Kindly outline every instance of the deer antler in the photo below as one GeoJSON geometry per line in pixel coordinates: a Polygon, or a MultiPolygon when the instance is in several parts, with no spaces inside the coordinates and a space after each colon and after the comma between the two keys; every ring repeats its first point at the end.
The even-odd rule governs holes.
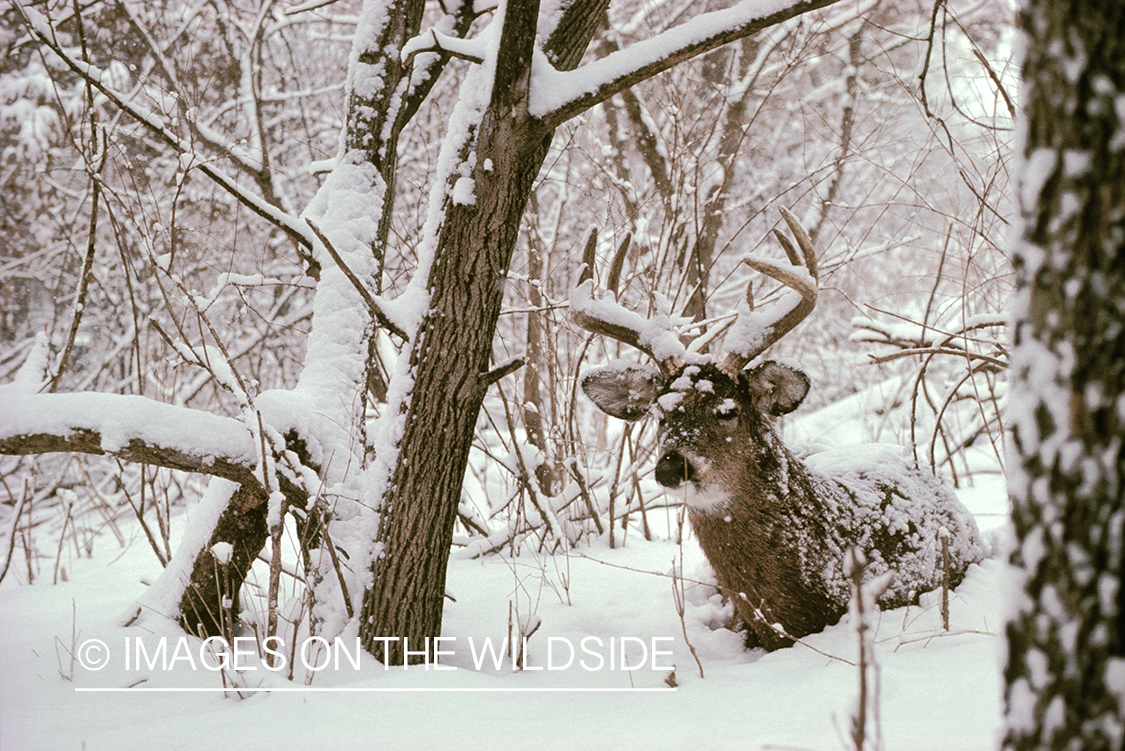
{"type": "Polygon", "coordinates": [[[683,345],[672,330],[673,325],[670,317],[665,315],[648,319],[616,303],[617,289],[624,257],[630,243],[628,234],[619,246],[611,263],[607,288],[598,296],[594,295],[593,273],[597,231],[592,228],[588,237],[583,256],[584,267],[579,278],[579,283],[570,294],[570,312],[572,320],[586,331],[618,341],[635,348],[649,356],[665,375],[670,375],[683,364],[687,353],[683,345]]]}
{"type": "MultiPolygon", "coordinates": [[[[797,292],[800,299],[778,312],[776,305],[761,311],[744,310],[730,326],[726,339],[735,343],[718,367],[733,377],[749,362],[792,329],[813,310],[818,292],[818,275],[817,262],[811,239],[793,214],[785,208],[779,208],[796,241],[797,247],[780,231],[773,231],[793,265],[786,266],[756,259],[743,259],[745,264],[797,292]]],[[[584,269],[570,297],[571,317],[578,326],[592,333],[613,339],[640,350],[654,360],[665,375],[670,375],[692,358],[674,331],[672,317],[665,315],[648,319],[616,303],[617,284],[629,237],[620,245],[611,264],[609,290],[595,297],[593,275],[596,230],[591,230],[584,251],[584,269]]]]}
{"type": "Polygon", "coordinates": [[[720,366],[721,370],[731,375],[737,374],[743,367],[790,331],[814,309],[818,293],[818,267],[814,249],[810,238],[795,216],[782,206],[779,211],[793,234],[800,249],[800,255],[789,238],[776,229],[774,233],[784,249],[792,265],[787,267],[756,259],[744,259],[744,263],[759,272],[774,279],[798,293],[799,299],[779,316],[772,308],[759,312],[743,313],[732,327],[726,340],[735,342],[720,366]]]}

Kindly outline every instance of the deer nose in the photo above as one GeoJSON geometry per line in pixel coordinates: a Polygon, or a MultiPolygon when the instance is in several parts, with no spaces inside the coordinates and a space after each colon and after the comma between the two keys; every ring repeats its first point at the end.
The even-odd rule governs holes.
{"type": "Polygon", "coordinates": [[[657,481],[665,487],[674,488],[687,481],[694,479],[696,472],[690,461],[678,451],[673,449],[665,452],[658,462],[655,473],[657,481]]]}

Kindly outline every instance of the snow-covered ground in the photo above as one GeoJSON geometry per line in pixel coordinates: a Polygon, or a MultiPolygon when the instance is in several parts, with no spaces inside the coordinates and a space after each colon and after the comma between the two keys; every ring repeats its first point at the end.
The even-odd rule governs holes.
{"type": "MultiPolygon", "coordinates": [[[[311,685],[269,671],[254,655],[240,655],[242,686],[285,691],[223,691],[224,675],[206,668],[212,658],[170,624],[161,631],[121,627],[121,617],[156,572],[153,556],[141,539],[123,550],[100,540],[92,557],[68,562],[65,583],[25,585],[9,576],[0,589],[0,748],[7,750],[409,748],[556,749],[837,749],[854,747],[847,740],[858,693],[857,636],[848,619],[797,646],[769,654],[743,651],[739,636],[723,627],[729,612],[705,586],[687,586],[684,622],[706,677],[691,656],[674,604],[671,574],[681,546],[631,535],[623,549],[596,542],[565,555],[471,558],[454,555],[449,571],[442,667],[386,668],[364,654],[357,670],[345,655],[313,675],[311,685]],[[500,646],[511,621],[540,624],[529,640],[525,670],[481,656],[485,638],[500,646]],[[71,653],[90,663],[103,662],[101,670],[86,669],[71,653]],[[674,665],[676,689],[665,683],[674,665]]],[[[869,719],[869,738],[879,733],[884,749],[963,751],[995,748],[1000,725],[1005,567],[995,557],[973,567],[951,600],[951,632],[942,632],[935,594],[918,606],[882,613],[877,638],[877,718],[869,719]]],[[[1003,540],[1004,486],[998,478],[961,493],[993,540],[1003,540]]],[[[690,580],[709,576],[702,554],[690,538],[682,545],[683,569],[690,580]]],[[[341,644],[355,654],[354,632],[341,644]]]]}

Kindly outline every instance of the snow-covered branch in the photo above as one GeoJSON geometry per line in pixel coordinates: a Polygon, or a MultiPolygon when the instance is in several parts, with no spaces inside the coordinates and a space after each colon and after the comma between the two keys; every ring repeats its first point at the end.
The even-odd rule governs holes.
{"type": "Polygon", "coordinates": [[[343,259],[330,240],[309,217],[305,217],[306,222],[323,245],[324,249],[338,266],[355,289],[361,296],[381,326],[389,332],[403,340],[409,340],[409,335],[399,327],[387,316],[379,302],[364,285],[343,259]]]}
{"type": "MultiPolygon", "coordinates": [[[[25,455],[59,452],[72,452],[114,456],[123,460],[212,475],[257,488],[262,486],[255,469],[260,457],[252,436],[241,421],[203,411],[159,402],[142,396],[92,393],[28,394],[7,385],[0,394],[0,454],[25,455]]],[[[282,479],[282,489],[287,495],[304,500],[305,495],[291,483],[282,479]]]]}
{"type": "Polygon", "coordinates": [[[478,64],[483,63],[486,50],[479,39],[464,39],[444,34],[434,28],[430,28],[424,33],[408,41],[401,51],[401,60],[405,63],[419,53],[430,52],[466,60],[478,64]]]}
{"type": "Polygon", "coordinates": [[[544,53],[536,52],[529,101],[529,112],[552,128],[634,85],[693,57],[810,11],[833,4],[836,0],[744,0],[731,8],[704,14],[649,39],[568,72],[560,72],[553,67],[544,53]]]}

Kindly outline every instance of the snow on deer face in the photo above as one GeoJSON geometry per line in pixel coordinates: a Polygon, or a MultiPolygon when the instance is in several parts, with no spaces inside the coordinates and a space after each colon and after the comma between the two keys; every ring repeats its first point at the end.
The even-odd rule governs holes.
{"type": "Polygon", "coordinates": [[[770,360],[731,377],[713,364],[685,365],[665,379],[658,370],[643,366],[616,364],[587,373],[582,382],[583,391],[607,414],[632,421],[652,412],[659,418],[661,453],[656,469],[657,482],[682,494],[688,507],[696,514],[721,514],[739,494],[770,483],[771,475],[778,471],[771,442],[776,441],[770,418],[792,411],[803,401],[810,384],[802,372],[770,360]]]}

